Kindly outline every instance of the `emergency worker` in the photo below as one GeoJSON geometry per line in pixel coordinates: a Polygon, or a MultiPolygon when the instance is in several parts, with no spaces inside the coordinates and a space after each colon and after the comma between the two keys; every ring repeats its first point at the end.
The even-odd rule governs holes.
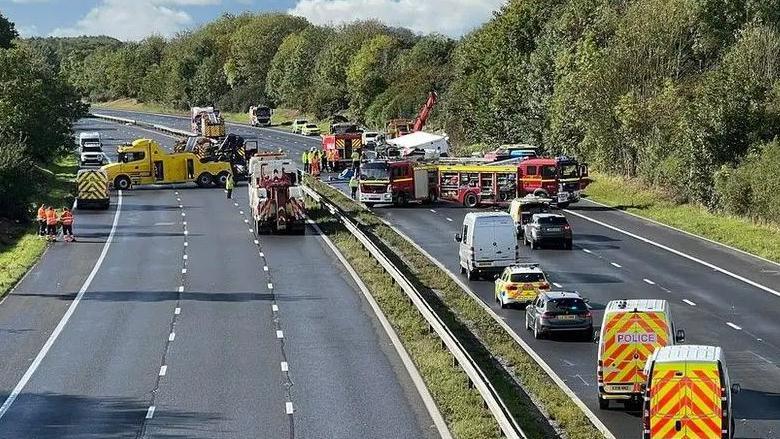
{"type": "Polygon", "coordinates": [[[60,221],[62,225],[63,235],[64,240],[68,242],[76,241],[72,229],[74,221],[74,217],[72,212],[65,206],[61,215],[60,216],[60,221]]]}
{"type": "Polygon", "coordinates": [[[301,159],[304,168],[304,172],[307,173],[309,172],[309,152],[305,150],[304,150],[302,154],[301,159]]]}
{"type": "Polygon", "coordinates": [[[42,238],[46,236],[47,229],[46,214],[46,205],[42,203],[38,209],[36,218],[38,222],[39,228],[38,234],[42,238]]]}
{"type": "Polygon", "coordinates": [[[353,200],[356,199],[358,187],[359,184],[358,179],[354,173],[350,179],[349,184],[349,185],[351,192],[351,197],[353,200]]]}
{"type": "Polygon", "coordinates": [[[56,241],[57,229],[58,218],[57,214],[55,210],[52,206],[48,206],[46,210],[47,239],[50,241],[56,241]]]}

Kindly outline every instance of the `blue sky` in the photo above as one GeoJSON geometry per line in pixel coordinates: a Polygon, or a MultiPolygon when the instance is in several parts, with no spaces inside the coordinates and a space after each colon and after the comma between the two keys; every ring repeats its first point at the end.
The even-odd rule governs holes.
{"type": "Polygon", "coordinates": [[[192,29],[217,17],[225,12],[238,13],[245,11],[285,11],[305,17],[314,23],[326,25],[359,19],[377,19],[392,25],[408,27],[419,33],[436,32],[458,37],[489,19],[493,11],[501,6],[505,0],[0,0],[0,12],[16,23],[17,28],[23,36],[68,36],[105,34],[124,40],[138,40],[152,34],[170,36],[181,30],[192,29]]]}

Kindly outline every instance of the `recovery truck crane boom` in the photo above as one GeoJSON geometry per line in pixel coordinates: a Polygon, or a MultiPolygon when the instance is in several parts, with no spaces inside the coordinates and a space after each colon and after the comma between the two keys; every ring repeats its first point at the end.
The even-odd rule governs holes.
{"type": "Polygon", "coordinates": [[[417,132],[422,130],[426,124],[432,110],[437,102],[438,96],[435,91],[430,91],[428,97],[426,101],[421,108],[416,118],[415,119],[412,131],[417,132]]]}

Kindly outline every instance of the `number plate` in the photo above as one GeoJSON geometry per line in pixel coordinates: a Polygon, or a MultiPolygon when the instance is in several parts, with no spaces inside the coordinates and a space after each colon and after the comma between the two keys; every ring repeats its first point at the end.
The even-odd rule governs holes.
{"type": "Polygon", "coordinates": [[[606,385],[604,388],[605,391],[610,392],[632,392],[633,390],[633,385],[606,385]]]}
{"type": "Polygon", "coordinates": [[[560,232],[561,230],[561,228],[548,228],[547,230],[551,232],[560,232]]]}
{"type": "Polygon", "coordinates": [[[575,315],[560,315],[559,314],[558,319],[565,320],[575,320],[577,316],[575,315]]]}

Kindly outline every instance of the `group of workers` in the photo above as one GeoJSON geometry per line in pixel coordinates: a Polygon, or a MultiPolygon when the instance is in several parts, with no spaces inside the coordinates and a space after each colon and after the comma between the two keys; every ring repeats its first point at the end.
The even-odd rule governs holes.
{"type": "Polygon", "coordinates": [[[304,168],[304,172],[308,173],[316,177],[323,171],[332,172],[334,171],[340,158],[338,150],[333,149],[323,152],[313,147],[309,151],[305,150],[302,154],[301,158],[304,168]]]}
{"type": "Polygon", "coordinates": [[[66,207],[63,208],[61,213],[58,214],[56,210],[52,206],[48,206],[41,204],[37,212],[37,220],[39,224],[39,236],[50,241],[56,241],[59,225],[62,226],[63,239],[67,242],[77,241],[73,234],[73,229],[74,217],[72,212],[66,207]]]}

